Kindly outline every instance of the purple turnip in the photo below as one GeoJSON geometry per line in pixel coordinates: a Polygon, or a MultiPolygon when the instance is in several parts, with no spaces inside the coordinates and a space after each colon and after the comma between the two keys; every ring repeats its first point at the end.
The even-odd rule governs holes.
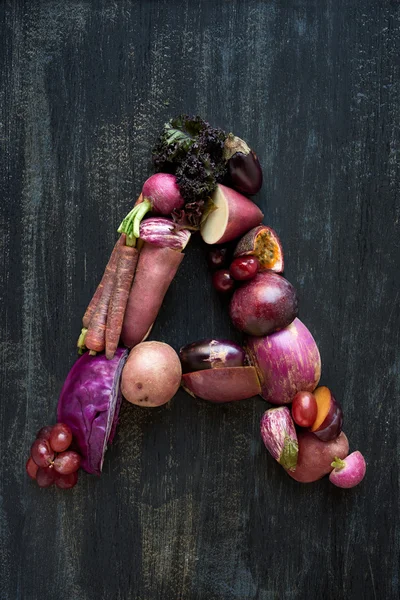
{"type": "Polygon", "coordinates": [[[140,198],[136,203],[134,207],[123,220],[118,230],[119,233],[125,233],[129,239],[139,238],[140,234],[140,225],[142,218],[150,211],[163,215],[170,215],[173,210],[178,210],[184,206],[184,200],[180,193],[179,188],[174,175],[166,173],[157,173],[148,178],[143,186],[140,198]]]}
{"type": "Polygon", "coordinates": [[[343,459],[336,457],[335,458],[331,465],[333,469],[329,477],[330,481],[339,488],[352,488],[359,484],[364,478],[366,470],[366,464],[363,456],[359,451],[355,451],[343,459]]]}
{"type": "Polygon", "coordinates": [[[288,326],[297,316],[298,308],[298,302],[295,288],[283,277],[271,271],[264,271],[258,273],[255,277],[238,288],[231,299],[229,311],[232,322],[236,328],[250,335],[263,336],[288,326]]]}

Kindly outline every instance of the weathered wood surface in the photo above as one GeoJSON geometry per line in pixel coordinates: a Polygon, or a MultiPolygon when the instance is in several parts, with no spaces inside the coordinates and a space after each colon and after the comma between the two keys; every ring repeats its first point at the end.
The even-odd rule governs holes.
{"type": "MultiPolygon", "coordinates": [[[[393,599],[399,597],[399,326],[399,227],[400,7],[397,1],[315,0],[111,1],[12,1],[0,4],[0,104],[1,326],[0,597],[5,600],[192,600],[393,599]],[[301,317],[315,335],[323,358],[323,383],[333,388],[345,409],[345,428],[353,449],[359,448],[368,458],[368,476],[359,488],[342,492],[324,480],[315,484],[297,485],[269,457],[258,436],[258,422],[267,405],[260,399],[219,407],[192,399],[181,391],[167,408],[147,410],[124,405],[116,445],[108,452],[102,478],[83,477],[71,493],[39,489],[26,478],[23,465],[37,428],[54,420],[57,397],[64,379],[76,356],[74,347],[83,311],[101,274],[116,235],[116,228],[150,171],[150,148],[165,119],[182,111],[195,112],[245,138],[258,151],[266,179],[259,199],[267,222],[278,231],[284,244],[288,278],[300,291],[301,317]]],[[[152,335],[175,346],[207,335],[236,337],[223,306],[212,289],[201,244],[197,240],[188,251],[152,335]]]]}

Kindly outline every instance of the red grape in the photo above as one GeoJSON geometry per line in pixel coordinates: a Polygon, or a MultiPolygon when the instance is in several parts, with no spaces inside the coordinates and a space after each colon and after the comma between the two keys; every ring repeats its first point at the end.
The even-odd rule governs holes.
{"type": "Polygon", "coordinates": [[[224,269],[220,269],[213,274],[212,281],[214,288],[220,293],[227,293],[233,291],[235,283],[230,274],[228,270],[224,269]]]}
{"type": "Polygon", "coordinates": [[[56,473],[55,476],[55,483],[58,488],[63,489],[69,489],[75,486],[78,480],[78,471],[75,471],[75,472],[65,475],[60,474],[56,473]]]}
{"type": "Polygon", "coordinates": [[[56,452],[62,452],[68,449],[72,441],[72,432],[70,428],[65,424],[61,423],[57,423],[52,429],[49,440],[50,445],[52,449],[56,452]]]}
{"type": "Polygon", "coordinates": [[[55,478],[55,472],[53,467],[43,468],[42,467],[38,468],[36,479],[38,485],[43,488],[51,486],[54,482],[55,478]]]}
{"type": "Polygon", "coordinates": [[[31,450],[31,456],[35,463],[40,467],[48,467],[52,462],[54,457],[54,453],[50,446],[48,440],[42,439],[36,439],[32,445],[31,450]]]}
{"type": "Polygon", "coordinates": [[[228,251],[226,247],[215,247],[208,252],[208,263],[210,268],[214,270],[215,269],[219,269],[225,266],[227,261],[227,255],[228,251]]]}
{"type": "Polygon", "coordinates": [[[53,428],[53,426],[43,426],[38,432],[36,436],[36,439],[43,439],[48,440],[50,437],[51,432],[53,428]]]}
{"type": "Polygon", "coordinates": [[[80,468],[81,458],[77,452],[71,451],[67,451],[61,453],[57,455],[54,461],[54,467],[57,472],[64,475],[67,475],[76,471],[80,468]]]}
{"type": "Polygon", "coordinates": [[[295,423],[301,427],[311,427],[315,421],[317,416],[318,408],[315,396],[311,392],[301,391],[294,396],[292,406],[292,416],[295,423]]]}
{"type": "Polygon", "coordinates": [[[260,264],[259,260],[253,256],[249,256],[245,257],[240,257],[233,260],[230,266],[230,273],[232,277],[236,280],[243,281],[249,280],[253,278],[259,270],[260,264]]]}
{"type": "Polygon", "coordinates": [[[37,464],[33,461],[32,457],[30,457],[27,462],[26,465],[26,471],[29,476],[33,479],[36,479],[37,472],[39,468],[37,464]]]}

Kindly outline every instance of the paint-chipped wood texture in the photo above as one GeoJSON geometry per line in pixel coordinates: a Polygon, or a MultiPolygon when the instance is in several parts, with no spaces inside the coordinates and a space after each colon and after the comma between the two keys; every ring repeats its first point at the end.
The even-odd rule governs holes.
{"type": "MultiPolygon", "coordinates": [[[[0,147],[1,282],[0,595],[2,600],[325,600],[394,599],[399,597],[399,423],[400,107],[400,3],[394,0],[244,0],[28,1],[11,0],[0,3],[0,147]],[[55,419],[55,406],[63,382],[76,357],[75,347],[81,316],[96,286],[116,237],[116,229],[151,171],[150,148],[164,121],[182,111],[198,114],[246,139],[258,154],[264,170],[264,185],[257,199],[265,214],[265,222],[277,230],[285,248],[286,276],[298,288],[301,318],[315,335],[323,360],[322,380],[342,402],[351,449],[361,449],[369,465],[364,483],[354,490],[340,491],[325,480],[304,486],[290,479],[268,454],[259,437],[259,420],[267,405],[260,398],[221,407],[196,400],[181,391],[169,405],[152,411],[124,404],[117,439],[106,457],[102,478],[82,475],[74,491],[40,490],[25,475],[24,464],[36,430],[55,419]]],[[[213,291],[202,245],[196,238],[190,246],[151,335],[176,347],[205,336],[239,337],[230,325],[225,305],[213,291]]]]}

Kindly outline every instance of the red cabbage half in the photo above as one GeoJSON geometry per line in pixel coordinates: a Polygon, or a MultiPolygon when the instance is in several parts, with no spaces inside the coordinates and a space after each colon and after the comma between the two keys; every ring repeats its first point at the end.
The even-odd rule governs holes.
{"type": "Polygon", "coordinates": [[[122,397],[120,389],[120,381],[122,370],[128,355],[128,350],[119,347],[113,359],[109,360],[103,355],[90,356],[88,352],[77,360],[70,371],[63,386],[58,403],[57,414],[58,421],[65,423],[70,427],[82,457],[81,465],[88,473],[100,475],[107,446],[114,439],[122,397]]]}

